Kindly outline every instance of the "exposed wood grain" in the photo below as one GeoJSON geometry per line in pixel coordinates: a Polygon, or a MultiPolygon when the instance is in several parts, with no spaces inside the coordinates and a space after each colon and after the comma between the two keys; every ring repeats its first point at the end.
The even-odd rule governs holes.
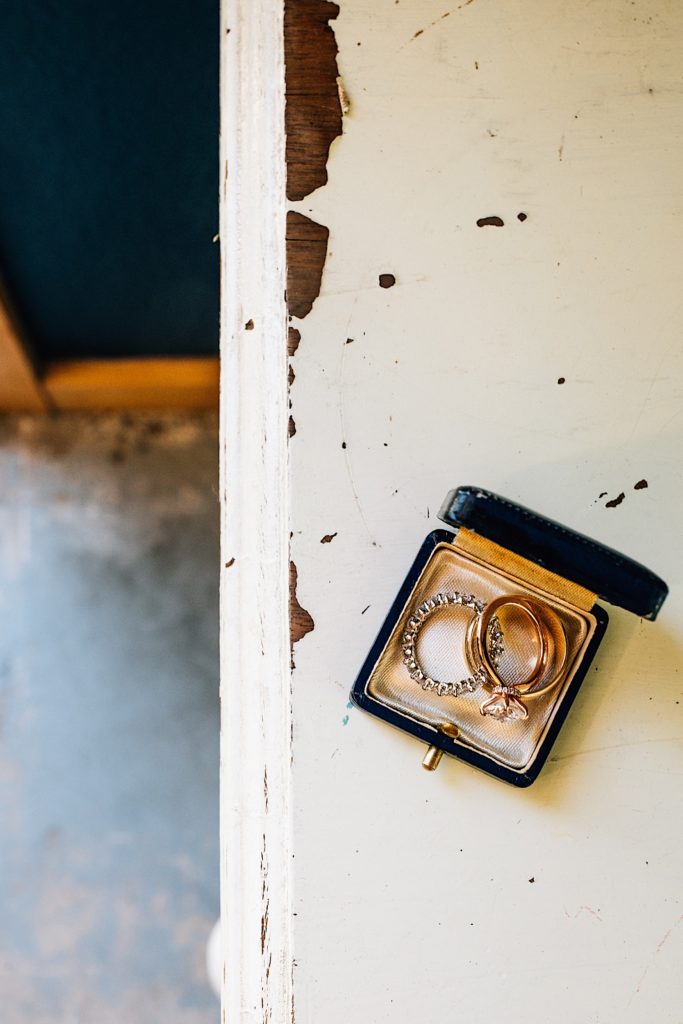
{"type": "Polygon", "coordinates": [[[329,230],[298,212],[289,211],[287,215],[287,286],[288,306],[290,314],[298,318],[304,318],[311,311],[313,304],[319,293],[327,250],[329,230]]]}
{"type": "Polygon", "coordinates": [[[288,333],[288,356],[291,358],[297,351],[301,338],[300,332],[296,329],[290,327],[288,333]]]}
{"type": "Polygon", "coordinates": [[[308,611],[301,606],[297,594],[298,572],[294,562],[290,560],[289,573],[290,601],[290,629],[292,646],[307,634],[313,630],[315,625],[312,617],[308,611]]]}
{"type": "Polygon", "coordinates": [[[342,112],[338,86],[337,43],[328,22],[339,15],[339,6],[326,0],[285,0],[286,117],[287,198],[298,201],[327,182],[326,166],[330,147],[334,139],[342,133],[342,112]]]}
{"type": "Polygon", "coordinates": [[[49,403],[42,386],[37,376],[22,333],[17,316],[4,290],[0,284],[0,412],[43,412],[49,408],[49,403]]]}
{"type": "Polygon", "coordinates": [[[57,410],[139,409],[164,409],[195,410],[216,408],[218,404],[219,367],[217,358],[145,358],[147,359],[70,361],[49,366],[44,381],[46,392],[57,410]]]}
{"type": "MultiPolygon", "coordinates": [[[[342,133],[342,112],[337,61],[337,43],[328,22],[339,15],[339,6],[326,0],[285,0],[284,31],[284,47],[286,71],[286,105],[285,114],[287,181],[287,199],[299,200],[327,182],[327,161],[332,141],[342,133]]],[[[291,211],[287,215],[287,294],[289,314],[300,319],[308,315],[320,291],[329,235],[328,229],[300,213],[291,211]]],[[[300,605],[296,596],[296,567],[290,563],[290,626],[292,645],[315,627],[312,618],[300,605]]],[[[288,357],[294,356],[301,340],[300,331],[291,327],[288,336],[288,357]]],[[[291,439],[296,433],[295,418],[290,414],[288,434],[291,439]]],[[[292,373],[289,380],[290,389],[293,382],[292,373]]]]}

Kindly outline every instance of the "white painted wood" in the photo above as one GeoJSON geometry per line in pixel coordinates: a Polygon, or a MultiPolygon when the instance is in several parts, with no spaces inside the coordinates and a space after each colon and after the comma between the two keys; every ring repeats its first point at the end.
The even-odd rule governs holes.
{"type": "Polygon", "coordinates": [[[277,0],[223,0],[221,108],[222,372],[221,403],[222,596],[221,609],[221,857],[224,958],[223,1019],[232,1023],[288,1020],[291,1005],[289,789],[290,761],[290,720],[288,600],[287,369],[285,290],[284,89],[282,3],[277,0]]]}
{"type": "Polygon", "coordinates": [[[297,432],[291,443],[293,549],[299,572],[299,597],[317,625],[297,646],[294,677],[294,989],[297,1024],[465,1021],[631,1024],[680,1022],[683,921],[680,902],[681,738],[681,558],[678,538],[681,348],[680,242],[683,225],[681,46],[683,6],[664,2],[472,2],[451,8],[422,0],[344,0],[336,27],[341,71],[352,108],[329,165],[329,185],[298,206],[332,231],[322,293],[302,327],[293,396],[297,432]],[[522,793],[446,758],[434,777],[421,771],[418,742],[347,706],[347,692],[444,493],[459,482],[486,485],[628,552],[668,577],[674,589],[658,623],[644,623],[616,609],[598,658],[539,782],[522,793]],[[506,226],[478,228],[477,218],[499,214],[506,226]],[[394,289],[377,288],[382,271],[397,275],[394,289]],[[625,498],[616,509],[604,505],[623,490],[625,498]]]}

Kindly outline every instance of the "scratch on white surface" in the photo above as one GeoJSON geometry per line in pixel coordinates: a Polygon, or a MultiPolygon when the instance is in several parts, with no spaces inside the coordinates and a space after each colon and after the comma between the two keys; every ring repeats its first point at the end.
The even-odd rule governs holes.
{"type": "Polygon", "coordinates": [[[640,992],[641,987],[658,954],[659,954],[670,938],[674,931],[683,920],[683,912],[679,916],[661,938],[657,944],[650,960],[639,979],[631,999],[640,992]]]}
{"type": "Polygon", "coordinates": [[[668,365],[670,357],[670,349],[666,349],[658,360],[654,375],[650,379],[649,387],[644,397],[637,415],[633,421],[633,426],[630,434],[627,443],[635,436],[644,414],[649,404],[652,393],[657,383],[665,379],[665,375],[660,374],[665,361],[668,365]]]}
{"type": "Polygon", "coordinates": [[[554,763],[567,760],[576,757],[610,750],[614,750],[645,745],[658,744],[670,742],[679,742],[679,736],[668,736],[655,738],[614,744],[574,751],[567,754],[551,757],[550,761],[554,763]]]}
{"type": "Polygon", "coordinates": [[[564,911],[566,917],[570,919],[575,920],[584,912],[588,913],[602,923],[604,920],[595,909],[588,905],[582,905],[573,915],[568,912],[566,907],[564,911]]]}
{"type": "MultiPolygon", "coordinates": [[[[354,500],[359,512],[364,528],[373,547],[380,546],[373,536],[368,525],[356,488],[352,470],[351,459],[345,438],[346,437],[344,407],[344,365],[347,345],[345,342],[341,347],[341,353],[339,377],[339,383],[338,404],[342,442],[345,466],[354,500]]],[[[344,333],[345,338],[350,336],[350,327],[357,304],[357,297],[356,295],[349,315],[344,333]]]]}
{"type": "MultiPolygon", "coordinates": [[[[424,32],[432,28],[451,15],[452,11],[447,11],[438,18],[433,21],[425,28],[420,29],[415,32],[408,42],[412,42],[424,34],[424,32]]],[[[473,1],[471,0],[467,0],[468,3],[473,1]]],[[[465,6],[465,4],[460,6],[465,6]]]]}

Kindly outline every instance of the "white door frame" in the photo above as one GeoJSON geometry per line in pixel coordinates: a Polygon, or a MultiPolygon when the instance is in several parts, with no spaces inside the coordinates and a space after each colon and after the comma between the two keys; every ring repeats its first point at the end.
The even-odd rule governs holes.
{"type": "Polygon", "coordinates": [[[285,232],[285,93],[282,0],[223,0],[221,34],[221,342],[221,483],[222,527],[221,591],[221,876],[224,955],[223,1021],[290,1021],[292,1001],[290,882],[290,786],[291,732],[288,591],[289,535],[287,337],[285,232]]]}

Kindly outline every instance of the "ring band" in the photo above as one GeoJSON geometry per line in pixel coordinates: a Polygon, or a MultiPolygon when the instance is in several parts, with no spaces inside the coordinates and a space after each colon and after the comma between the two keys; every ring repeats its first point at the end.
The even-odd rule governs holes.
{"type": "Polygon", "coordinates": [[[472,646],[485,671],[484,687],[492,692],[492,696],[483,702],[480,708],[481,713],[502,719],[525,719],[529,712],[521,698],[529,698],[545,692],[558,682],[565,667],[567,656],[566,638],[562,624],[558,617],[542,604],[522,595],[504,595],[489,602],[476,622],[472,624],[472,646]],[[487,638],[487,627],[491,620],[503,608],[509,606],[519,608],[532,622],[538,642],[538,652],[534,665],[526,677],[512,684],[501,678],[497,662],[491,658],[487,638]],[[554,671],[548,677],[548,669],[552,659],[554,671]]]}
{"type": "MultiPolygon", "coordinates": [[[[434,612],[446,607],[459,606],[470,609],[474,615],[467,632],[480,620],[487,605],[473,595],[455,591],[438,593],[427,599],[415,609],[406,622],[402,636],[402,647],[403,661],[412,679],[421,685],[423,690],[435,692],[437,696],[459,696],[464,693],[471,693],[486,682],[486,670],[482,664],[473,671],[472,675],[458,681],[446,682],[436,680],[425,673],[419,661],[416,648],[419,633],[423,625],[434,612]]],[[[487,637],[486,649],[490,663],[495,667],[503,652],[503,637],[497,619],[494,615],[488,617],[487,626],[483,635],[487,637]]]]}

